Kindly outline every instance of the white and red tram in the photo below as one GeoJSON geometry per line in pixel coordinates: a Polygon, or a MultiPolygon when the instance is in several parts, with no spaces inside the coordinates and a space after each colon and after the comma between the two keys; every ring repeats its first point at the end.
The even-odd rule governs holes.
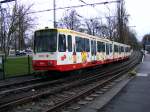
{"type": "Polygon", "coordinates": [[[34,42],[34,48],[35,54],[34,52],[32,63],[34,71],[35,70],[47,70],[52,71],[50,70],[61,71],[67,71],[79,69],[98,65],[102,64],[111,63],[115,61],[128,59],[131,53],[130,50],[130,46],[128,45],[123,44],[106,39],[78,32],[66,29],[46,29],[48,28],[40,30],[35,31],[34,42]]]}

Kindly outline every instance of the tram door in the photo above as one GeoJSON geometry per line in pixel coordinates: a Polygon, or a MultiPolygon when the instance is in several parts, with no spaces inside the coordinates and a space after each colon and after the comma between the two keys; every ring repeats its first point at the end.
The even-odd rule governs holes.
{"type": "Polygon", "coordinates": [[[96,61],[96,40],[91,40],[91,61],[96,61]]]}

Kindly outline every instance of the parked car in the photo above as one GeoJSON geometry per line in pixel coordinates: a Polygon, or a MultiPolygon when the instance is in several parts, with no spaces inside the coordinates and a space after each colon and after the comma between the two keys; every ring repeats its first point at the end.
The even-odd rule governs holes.
{"type": "Polygon", "coordinates": [[[26,55],[26,53],[23,49],[23,51],[20,51],[20,55],[22,56],[26,55]]]}
{"type": "Polygon", "coordinates": [[[33,53],[33,51],[29,49],[27,49],[26,50],[25,49],[26,55],[32,55],[33,53]]]}
{"type": "Polygon", "coordinates": [[[20,56],[20,51],[16,51],[16,56],[20,56]]]}
{"type": "Polygon", "coordinates": [[[16,51],[16,56],[25,56],[26,54],[26,52],[24,51],[16,51]]]}

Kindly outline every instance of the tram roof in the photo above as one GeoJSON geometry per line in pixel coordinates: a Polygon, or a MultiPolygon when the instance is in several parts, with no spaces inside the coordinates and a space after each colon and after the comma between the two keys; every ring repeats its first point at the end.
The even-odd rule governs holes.
{"type": "Polygon", "coordinates": [[[99,39],[103,39],[105,41],[109,41],[111,40],[101,37],[99,37],[87,34],[82,32],[78,32],[73,30],[67,29],[57,29],[59,33],[60,32],[68,33],[81,36],[85,36],[90,38],[99,39]]]}
{"type": "MultiPolygon", "coordinates": [[[[91,35],[85,33],[79,32],[72,30],[68,29],[56,28],[47,28],[47,26],[45,29],[41,29],[36,31],[45,30],[57,30],[59,32],[67,33],[80,36],[83,37],[84,36],[90,38],[101,40],[105,42],[112,42],[112,41],[103,37],[99,37],[91,35]]],[[[114,43],[128,46],[128,45],[121,43],[120,43],[113,41],[114,43]]]]}

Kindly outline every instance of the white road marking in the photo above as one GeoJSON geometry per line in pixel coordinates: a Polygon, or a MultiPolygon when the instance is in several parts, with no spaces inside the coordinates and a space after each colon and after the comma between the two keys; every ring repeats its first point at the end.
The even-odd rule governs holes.
{"type": "Polygon", "coordinates": [[[137,73],[137,76],[141,76],[146,77],[149,75],[145,73],[137,73]]]}

